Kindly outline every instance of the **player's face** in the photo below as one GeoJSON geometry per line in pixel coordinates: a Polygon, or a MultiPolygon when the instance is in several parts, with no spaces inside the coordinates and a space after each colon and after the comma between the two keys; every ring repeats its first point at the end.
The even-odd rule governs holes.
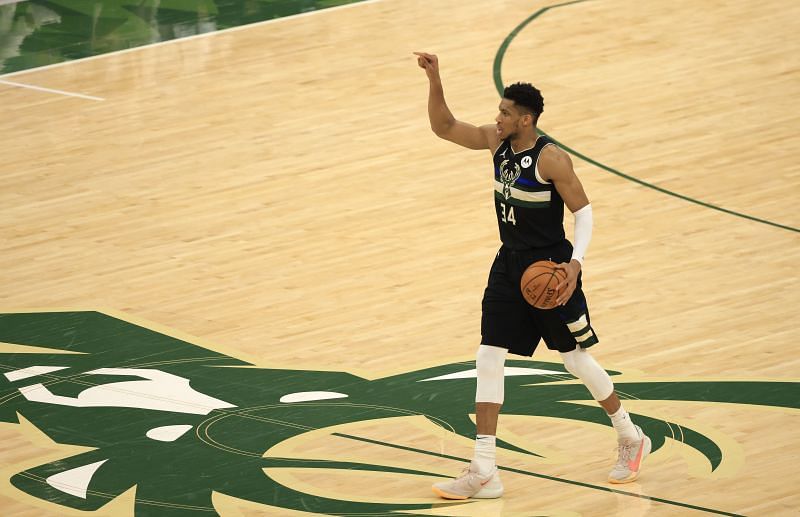
{"type": "Polygon", "coordinates": [[[525,116],[515,105],[513,101],[508,99],[503,98],[500,103],[498,114],[495,119],[498,138],[503,139],[511,137],[516,138],[526,125],[525,116]]]}

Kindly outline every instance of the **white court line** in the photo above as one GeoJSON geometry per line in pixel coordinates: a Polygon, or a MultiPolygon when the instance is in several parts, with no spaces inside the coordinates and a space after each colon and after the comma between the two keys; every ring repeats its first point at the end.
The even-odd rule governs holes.
{"type": "Polygon", "coordinates": [[[88,57],[65,61],[35,68],[27,69],[0,75],[0,78],[9,77],[27,73],[30,73],[80,62],[88,61],[103,58],[108,56],[117,55],[174,43],[207,37],[219,34],[248,29],[255,27],[316,14],[369,4],[380,2],[381,0],[362,0],[357,2],[300,13],[293,15],[261,21],[243,25],[208,32],[185,37],[172,39],[111,52],[88,57]]]}
{"type": "Polygon", "coordinates": [[[68,96],[97,101],[103,101],[103,98],[87,95],[42,87],[9,81],[0,79],[0,84],[4,84],[12,86],[50,93],[53,93],[68,96]]]}
{"type": "Polygon", "coordinates": [[[0,5],[16,3],[21,3],[28,0],[0,0],[0,5]]]}

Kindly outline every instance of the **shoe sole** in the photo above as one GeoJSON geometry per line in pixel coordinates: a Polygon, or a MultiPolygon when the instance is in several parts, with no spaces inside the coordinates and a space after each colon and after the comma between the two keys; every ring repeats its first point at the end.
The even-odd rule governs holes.
{"type": "Polygon", "coordinates": [[[500,488],[494,489],[489,489],[485,488],[481,489],[478,493],[473,496],[474,499],[494,499],[499,498],[503,495],[504,491],[502,485],[500,488]]]}
{"type": "MultiPolygon", "coordinates": [[[[501,497],[504,493],[504,489],[501,485],[499,488],[493,488],[491,489],[484,487],[477,493],[471,497],[475,499],[493,499],[501,497]]],[[[471,498],[470,497],[462,495],[451,494],[442,490],[436,486],[432,486],[432,491],[441,498],[455,500],[465,500],[471,498]]]]}
{"type": "Polygon", "coordinates": [[[644,448],[641,458],[639,462],[639,468],[626,478],[622,479],[609,478],[608,481],[613,484],[623,484],[632,482],[638,479],[639,475],[641,471],[641,466],[644,461],[651,451],[652,443],[650,439],[645,434],[645,442],[643,446],[644,448]]]}
{"type": "Polygon", "coordinates": [[[435,486],[433,485],[432,490],[435,494],[444,499],[461,500],[465,500],[469,498],[468,496],[458,495],[448,493],[443,491],[435,486]]]}

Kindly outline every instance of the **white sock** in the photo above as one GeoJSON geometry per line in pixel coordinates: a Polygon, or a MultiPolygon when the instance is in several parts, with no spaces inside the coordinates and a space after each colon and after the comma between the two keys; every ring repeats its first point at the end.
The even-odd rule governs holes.
{"type": "Polygon", "coordinates": [[[627,412],[621,405],[616,413],[609,415],[613,426],[618,434],[618,439],[621,441],[633,441],[639,439],[639,435],[627,412]]]}
{"type": "Polygon", "coordinates": [[[474,451],[473,464],[477,469],[480,475],[488,475],[494,470],[496,461],[495,457],[496,445],[496,437],[492,435],[486,435],[478,434],[476,438],[474,451]]]}

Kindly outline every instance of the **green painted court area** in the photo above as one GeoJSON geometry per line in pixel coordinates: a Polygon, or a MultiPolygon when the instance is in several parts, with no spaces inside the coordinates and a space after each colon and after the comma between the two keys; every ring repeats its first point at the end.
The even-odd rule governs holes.
{"type": "Polygon", "coordinates": [[[48,65],[201,34],[361,1],[359,0],[84,0],[33,0],[9,3],[0,1],[0,75],[48,65]]]}
{"type": "MultiPolygon", "coordinates": [[[[78,510],[95,511],[136,485],[136,515],[192,515],[214,511],[211,498],[214,491],[245,500],[291,509],[341,515],[369,515],[434,508],[440,504],[364,503],[316,496],[279,484],[263,473],[266,468],[304,468],[383,472],[437,479],[436,473],[368,463],[275,457],[264,454],[278,443],[309,431],[350,423],[420,415],[439,427],[469,439],[475,427],[467,416],[473,401],[470,388],[475,363],[455,363],[369,381],[349,373],[255,368],[244,361],[98,312],[0,313],[0,342],[25,347],[22,353],[0,353],[0,422],[18,424],[22,416],[55,442],[89,447],[90,451],[16,472],[10,479],[13,486],[35,498],[78,510]]],[[[583,385],[557,383],[572,378],[559,364],[536,361],[509,361],[509,365],[523,371],[507,379],[507,385],[522,395],[509,397],[504,407],[505,414],[532,415],[610,425],[601,408],[574,402],[591,400],[583,385]]],[[[800,384],[788,382],[685,382],[617,383],[618,391],[639,400],[682,400],[798,408],[800,384]]],[[[668,440],[677,440],[701,453],[713,471],[724,461],[724,451],[712,439],[686,426],[636,414],[657,451],[668,440]]],[[[733,514],[662,498],[645,496],[523,470],[501,467],[505,471],[632,497],[643,497],[669,506],[723,515],[733,514]]],[[[430,450],[416,449],[337,432],[338,437],[404,450],[424,456],[460,459],[430,450]]],[[[535,456],[541,455],[498,439],[499,447],[535,456]]]]}

